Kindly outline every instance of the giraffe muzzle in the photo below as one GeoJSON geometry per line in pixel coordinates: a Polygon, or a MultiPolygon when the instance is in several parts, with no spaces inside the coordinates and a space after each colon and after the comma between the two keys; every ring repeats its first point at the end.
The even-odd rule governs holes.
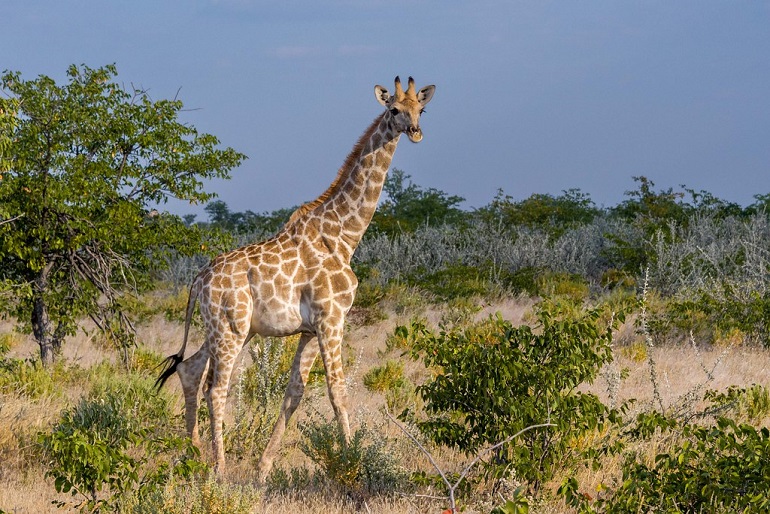
{"type": "Polygon", "coordinates": [[[411,142],[416,143],[420,142],[422,140],[423,136],[421,129],[418,127],[411,126],[406,131],[407,135],[411,142]]]}

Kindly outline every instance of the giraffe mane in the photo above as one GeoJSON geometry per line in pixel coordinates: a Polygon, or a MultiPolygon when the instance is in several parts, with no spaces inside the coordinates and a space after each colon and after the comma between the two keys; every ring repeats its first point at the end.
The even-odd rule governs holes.
{"type": "Polygon", "coordinates": [[[385,113],[381,113],[363,133],[351,151],[338,171],[337,175],[329,187],[318,197],[314,200],[306,203],[296,209],[285,224],[284,227],[288,227],[325,202],[339,187],[344,177],[348,176],[353,167],[357,164],[358,160],[365,148],[368,141],[372,135],[377,129],[385,113]]]}

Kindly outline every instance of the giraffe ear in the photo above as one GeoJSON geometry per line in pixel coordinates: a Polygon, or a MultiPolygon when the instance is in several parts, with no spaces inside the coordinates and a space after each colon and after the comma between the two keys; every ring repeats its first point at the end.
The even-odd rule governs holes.
{"type": "Polygon", "coordinates": [[[418,92],[417,97],[418,100],[421,105],[424,106],[431,100],[435,91],[435,85],[431,85],[423,88],[418,92]]]}
{"type": "Polygon", "coordinates": [[[387,89],[380,85],[376,85],[374,89],[376,98],[379,103],[384,106],[387,106],[391,98],[391,94],[389,93],[387,89]]]}

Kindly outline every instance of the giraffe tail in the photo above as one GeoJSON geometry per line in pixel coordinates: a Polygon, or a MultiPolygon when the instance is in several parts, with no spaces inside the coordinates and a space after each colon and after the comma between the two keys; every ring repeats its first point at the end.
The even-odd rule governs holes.
{"type": "Polygon", "coordinates": [[[164,359],[159,367],[163,367],[162,371],[155,383],[155,388],[159,391],[165,383],[177,370],[177,366],[184,360],[184,356],[188,339],[190,325],[196,303],[200,289],[198,280],[196,280],[191,287],[186,310],[183,344],[179,352],[164,359]]]}

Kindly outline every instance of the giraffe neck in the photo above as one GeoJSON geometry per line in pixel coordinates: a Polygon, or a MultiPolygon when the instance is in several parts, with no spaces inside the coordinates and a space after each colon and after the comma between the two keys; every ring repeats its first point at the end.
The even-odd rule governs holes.
{"type": "Polygon", "coordinates": [[[318,199],[299,208],[292,216],[286,226],[298,224],[299,220],[318,220],[313,225],[328,244],[333,242],[336,253],[349,259],[366,231],[375,212],[388,170],[399,139],[400,134],[390,126],[391,118],[387,110],[368,127],[351,151],[333,183],[318,199]]]}

